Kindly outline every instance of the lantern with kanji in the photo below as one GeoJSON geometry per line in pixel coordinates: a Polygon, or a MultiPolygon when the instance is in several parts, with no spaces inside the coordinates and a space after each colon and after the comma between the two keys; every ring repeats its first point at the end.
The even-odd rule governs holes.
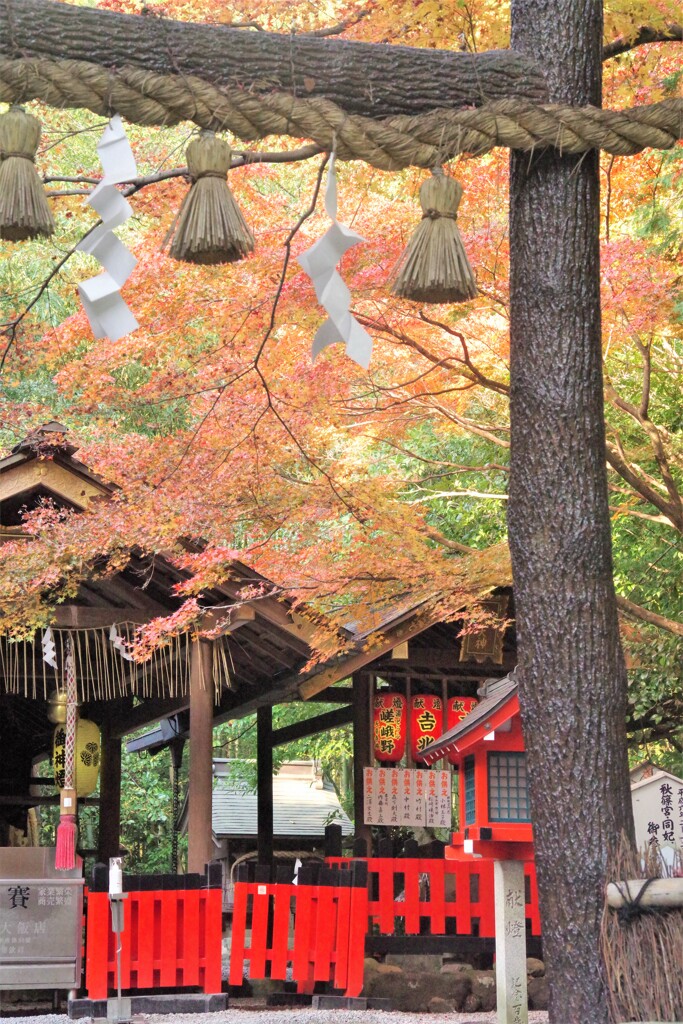
{"type": "Polygon", "coordinates": [[[422,751],[443,733],[443,703],[441,698],[433,695],[414,695],[411,702],[411,758],[418,763],[423,761],[422,751]]]}
{"type": "Polygon", "coordinates": [[[401,693],[385,692],[375,694],[373,706],[373,745],[375,758],[381,762],[395,763],[401,760],[405,753],[407,709],[406,699],[401,693]]]}
{"type": "MultiPolygon", "coordinates": [[[[449,698],[447,705],[447,720],[446,727],[449,730],[458,724],[477,705],[478,701],[476,697],[461,697],[458,696],[449,698]]],[[[451,750],[447,755],[448,762],[454,765],[458,763],[458,756],[455,750],[451,750]]]]}
{"type": "MultiPolygon", "coordinates": [[[[78,797],[88,796],[94,791],[97,785],[101,755],[100,730],[95,723],[86,719],[79,719],[77,724],[75,761],[76,775],[76,791],[78,797]]],[[[66,725],[58,724],[54,730],[53,741],[53,758],[55,783],[61,790],[64,786],[66,756],[65,752],[66,736],[66,725]]]]}

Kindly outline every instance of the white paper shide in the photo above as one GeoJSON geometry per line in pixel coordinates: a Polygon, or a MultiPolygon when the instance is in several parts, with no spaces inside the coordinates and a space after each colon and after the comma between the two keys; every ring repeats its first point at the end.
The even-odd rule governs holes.
{"type": "Polygon", "coordinates": [[[333,223],[326,233],[312,246],[296,259],[312,281],[318,301],[328,314],[328,318],[317,331],[312,344],[312,360],[327,346],[342,341],[346,346],[346,354],[364,368],[368,367],[372,353],[372,340],[370,336],[350,312],[351,293],[336,268],[345,251],[366,240],[350,228],[337,221],[337,189],[335,165],[335,158],[333,153],[329,167],[325,197],[325,208],[333,223]]]}
{"type": "Polygon", "coordinates": [[[87,201],[103,221],[78,244],[77,250],[93,255],[103,267],[103,272],[81,283],[78,290],[95,337],[116,341],[135,330],[139,325],[120,293],[120,289],[131,274],[137,262],[135,257],[114,233],[114,229],[125,223],[132,214],[132,207],[115,185],[135,178],[137,171],[134,157],[119,116],[115,114],[106,128],[97,148],[104,173],[103,177],[87,201]]]}

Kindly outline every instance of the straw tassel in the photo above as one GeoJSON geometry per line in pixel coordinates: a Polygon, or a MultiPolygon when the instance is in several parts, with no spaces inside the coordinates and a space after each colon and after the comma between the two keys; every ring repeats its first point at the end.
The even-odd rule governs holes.
{"type": "Polygon", "coordinates": [[[432,177],[423,183],[420,190],[420,201],[424,215],[399,262],[391,287],[394,295],[420,302],[441,304],[467,301],[476,297],[478,293],[473,272],[468,260],[457,225],[457,211],[462,195],[462,187],[454,178],[447,176],[440,168],[432,170],[432,177]]]}
{"type": "Polygon", "coordinates": [[[209,131],[203,131],[189,145],[186,152],[188,166],[193,183],[181,206],[175,226],[171,230],[174,236],[169,251],[173,258],[192,263],[212,265],[240,260],[254,250],[254,239],[227,184],[227,176],[231,163],[231,150],[229,145],[209,131]]]}
{"type": "Polygon", "coordinates": [[[14,104],[6,114],[0,115],[0,239],[11,241],[21,241],[37,237],[51,235],[54,231],[54,224],[41,179],[35,167],[34,162],[40,139],[41,131],[40,122],[21,107],[14,104]]]}

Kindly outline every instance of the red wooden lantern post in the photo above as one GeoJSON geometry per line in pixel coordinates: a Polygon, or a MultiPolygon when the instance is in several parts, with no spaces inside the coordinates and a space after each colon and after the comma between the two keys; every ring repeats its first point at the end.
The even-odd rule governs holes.
{"type": "Polygon", "coordinates": [[[423,759],[429,765],[445,756],[460,768],[460,830],[452,835],[452,845],[446,849],[446,857],[464,860],[473,854],[496,860],[510,859],[524,861],[533,859],[532,829],[529,811],[525,758],[517,689],[512,677],[488,683],[482,701],[424,750],[423,759]]]}

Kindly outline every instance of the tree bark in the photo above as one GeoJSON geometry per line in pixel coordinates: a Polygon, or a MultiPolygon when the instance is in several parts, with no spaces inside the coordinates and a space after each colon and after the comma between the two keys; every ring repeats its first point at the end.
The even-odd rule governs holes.
{"type": "Polygon", "coordinates": [[[547,93],[542,69],[530,59],[505,49],[478,54],[356,42],[292,34],[286,35],[171,20],[155,16],[124,15],[105,10],[77,7],[54,0],[0,0],[0,58],[38,57],[84,60],[112,68],[129,65],[162,74],[198,76],[218,85],[242,87],[254,91],[290,90],[297,96],[327,97],[348,112],[374,117],[417,113],[438,107],[478,106],[489,100],[518,97],[543,102],[547,93]]]}
{"type": "MultiPolygon", "coordinates": [[[[511,154],[511,457],[508,520],[515,592],[521,704],[528,760],[544,946],[550,977],[550,1020],[556,1024],[606,1024],[608,1017],[599,950],[599,927],[606,862],[621,829],[633,830],[626,750],[626,675],[620,644],[613,580],[604,437],[599,269],[599,185],[597,152],[576,159],[551,151],[532,159],[520,153],[511,154]]],[[[548,78],[552,102],[601,105],[602,0],[512,0],[513,45],[542,63],[548,78]]]]}

